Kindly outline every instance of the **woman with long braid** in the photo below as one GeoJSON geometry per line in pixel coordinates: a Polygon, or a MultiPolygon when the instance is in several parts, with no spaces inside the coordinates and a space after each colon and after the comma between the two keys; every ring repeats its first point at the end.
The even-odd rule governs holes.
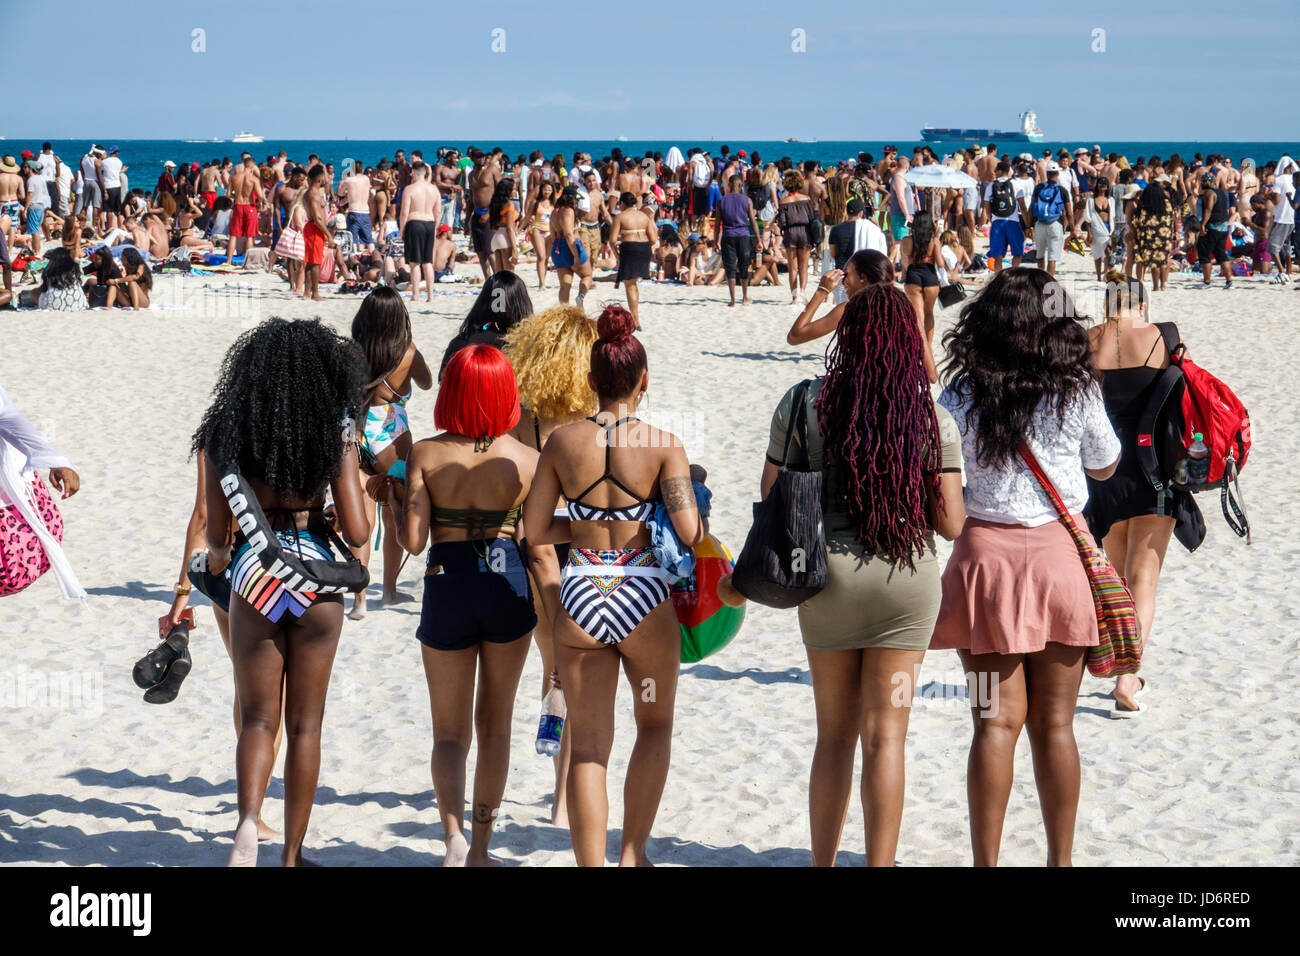
{"type": "Polygon", "coordinates": [[[813,865],[833,865],[851,792],[855,750],[860,738],[863,754],[861,793],[866,824],[868,865],[894,864],[903,804],[905,740],[913,685],[929,642],[941,599],[934,531],[951,540],[959,534],[966,514],[962,503],[960,438],[952,418],[931,399],[924,357],[925,345],[913,308],[902,291],[887,285],[869,285],[844,304],[827,360],[827,375],[789,389],[775,412],[761,489],[765,498],[776,479],[799,395],[803,393],[805,427],[795,427],[790,455],[825,473],[824,519],[829,558],[829,584],[799,608],[799,623],[811,667],[818,734],[809,781],[813,865]]]}

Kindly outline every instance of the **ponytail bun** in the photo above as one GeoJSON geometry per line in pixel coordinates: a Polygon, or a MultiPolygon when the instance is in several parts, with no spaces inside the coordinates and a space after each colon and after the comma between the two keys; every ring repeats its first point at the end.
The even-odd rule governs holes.
{"type": "Polygon", "coordinates": [[[594,378],[598,395],[611,398],[629,395],[636,387],[641,375],[647,367],[646,352],[635,335],[636,321],[629,311],[619,305],[610,305],[603,310],[597,320],[598,339],[591,349],[591,371],[594,378]]]}
{"type": "Polygon", "coordinates": [[[599,341],[613,343],[632,337],[636,329],[636,321],[628,310],[618,305],[610,305],[605,308],[597,318],[597,329],[599,341]]]}

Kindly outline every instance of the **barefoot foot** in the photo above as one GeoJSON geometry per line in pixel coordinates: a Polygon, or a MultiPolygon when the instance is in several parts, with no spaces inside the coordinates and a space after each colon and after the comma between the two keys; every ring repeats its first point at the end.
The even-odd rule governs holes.
{"type": "Polygon", "coordinates": [[[255,867],[257,863],[258,847],[258,822],[254,819],[244,819],[235,830],[234,842],[227,865],[231,867],[255,867]]]}
{"type": "Polygon", "coordinates": [[[365,593],[357,595],[352,608],[348,613],[348,618],[354,621],[359,621],[365,618],[367,611],[367,603],[365,593]]]}
{"type": "Polygon", "coordinates": [[[257,822],[258,838],[258,842],[267,842],[273,840],[282,835],[281,831],[276,830],[265,823],[259,818],[257,822]]]}
{"type": "Polygon", "coordinates": [[[382,606],[387,606],[411,602],[414,601],[413,595],[405,592],[395,591],[390,594],[386,592],[382,599],[382,606]]]}
{"type": "Polygon", "coordinates": [[[446,840],[446,853],[442,866],[447,867],[462,867],[466,866],[469,848],[468,843],[463,834],[458,833],[446,840]]]}

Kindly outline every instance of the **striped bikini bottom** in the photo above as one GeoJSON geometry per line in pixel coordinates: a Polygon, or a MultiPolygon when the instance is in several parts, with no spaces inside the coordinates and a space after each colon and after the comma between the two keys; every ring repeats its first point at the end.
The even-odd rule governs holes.
{"type": "MultiPolygon", "coordinates": [[[[294,619],[300,618],[318,597],[315,593],[290,590],[264,568],[258,554],[252,551],[245,541],[233,556],[230,571],[231,589],[271,622],[279,623],[287,613],[294,619]]],[[[335,557],[328,543],[322,538],[307,531],[285,529],[274,532],[282,545],[305,559],[332,561],[335,557]]]]}
{"type": "Polygon", "coordinates": [[[593,551],[570,547],[559,595],[562,606],[580,627],[596,640],[606,645],[618,645],[657,606],[669,597],[670,591],[667,575],[650,548],[593,551]]]}

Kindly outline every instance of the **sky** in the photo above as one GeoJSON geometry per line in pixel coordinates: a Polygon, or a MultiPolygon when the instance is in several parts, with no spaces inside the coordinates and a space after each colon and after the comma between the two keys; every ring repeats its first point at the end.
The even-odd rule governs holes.
{"type": "MultiPolygon", "coordinates": [[[[58,16],[79,29],[76,47],[106,69],[66,69],[56,55],[37,80],[22,73],[25,93],[0,98],[0,135],[12,139],[227,139],[244,128],[272,139],[688,139],[718,138],[864,140],[914,137],[921,125],[1015,129],[1020,111],[1034,109],[1047,139],[1290,141],[1300,138],[1300,0],[1270,0],[1264,8],[1207,0],[1063,3],[1052,0],[895,0],[746,0],[581,3],[313,0],[309,25],[299,4],[189,4],[151,0],[57,0],[58,16]]],[[[11,37],[46,37],[54,10],[48,4],[0,0],[0,24],[11,37]]]]}

